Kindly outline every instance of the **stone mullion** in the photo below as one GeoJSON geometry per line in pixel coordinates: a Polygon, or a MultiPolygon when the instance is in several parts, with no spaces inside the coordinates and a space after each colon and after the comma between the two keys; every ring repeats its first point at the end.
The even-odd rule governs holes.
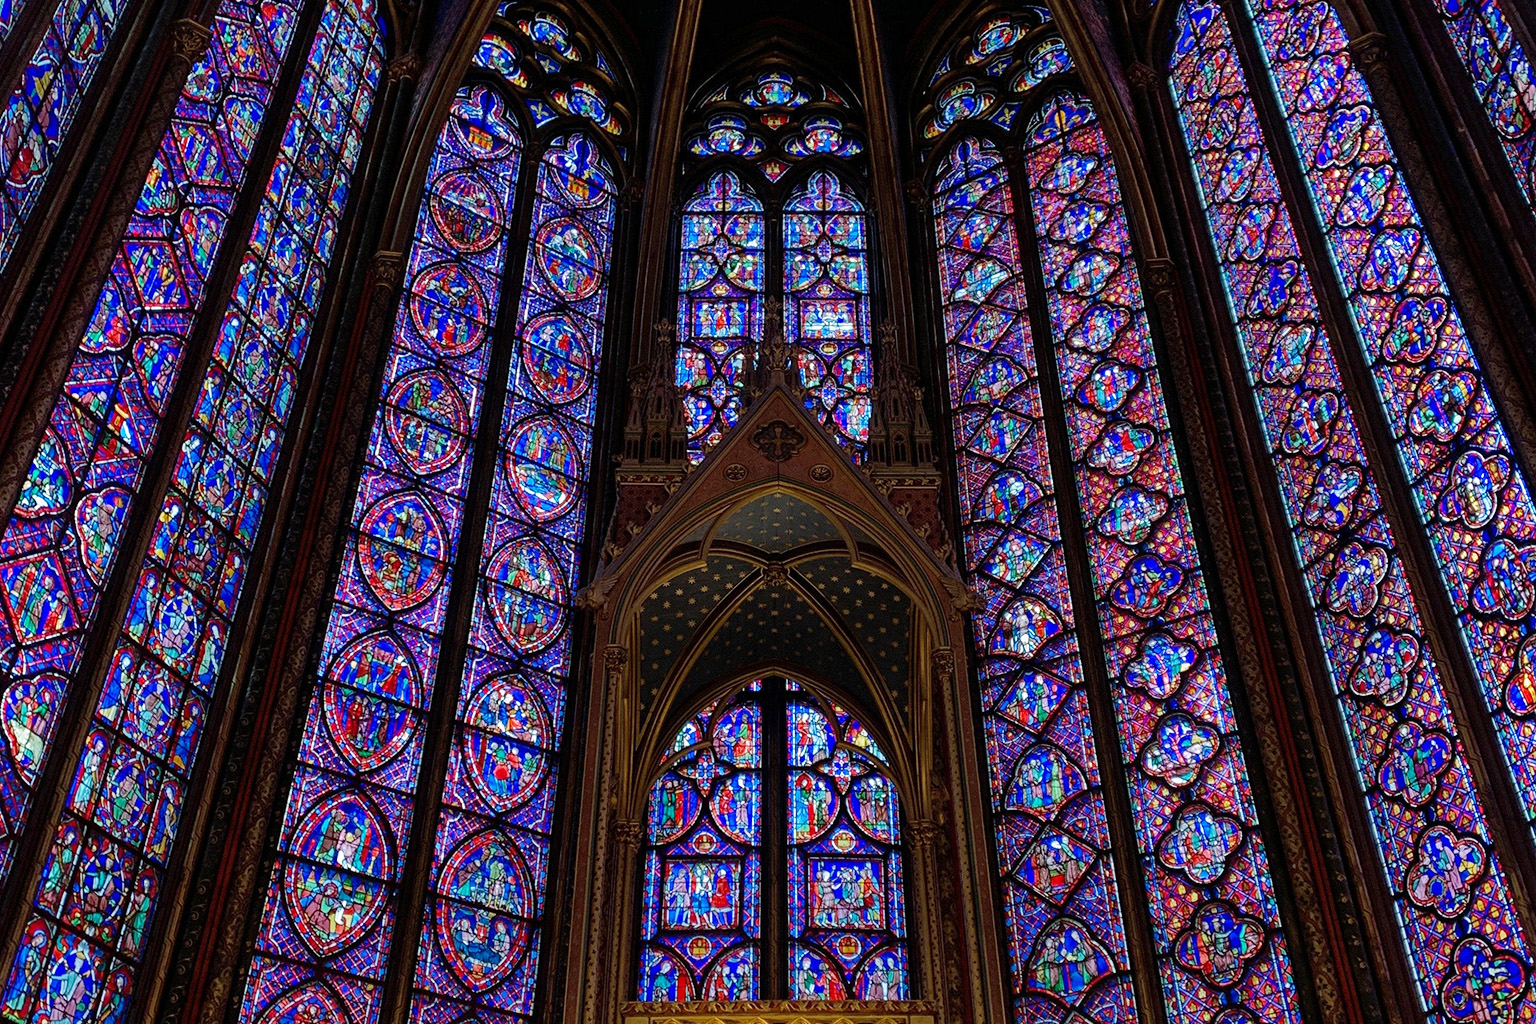
{"type": "Polygon", "coordinates": [[[917,359],[910,274],[904,258],[908,251],[906,211],[902,193],[889,77],[874,0],[851,0],[852,23],[859,68],[859,77],[865,112],[871,170],[870,187],[878,231],[874,234],[880,249],[878,256],[885,322],[895,327],[892,351],[878,350],[873,355],[878,366],[893,362],[914,367],[917,359]]]}
{"type": "Polygon", "coordinates": [[[641,207],[640,249],[636,267],[630,365],[642,369],[671,354],[652,352],[653,326],[658,320],[668,319],[665,287],[671,276],[666,258],[674,231],[673,207],[677,189],[684,115],[703,0],[676,0],[665,59],[651,116],[651,146],[647,156],[643,203],[641,207]]]}
{"type": "Polygon", "coordinates": [[[1118,720],[1113,699],[1113,687],[1104,658],[1104,646],[1070,444],[1042,268],[1040,263],[1026,166],[1018,149],[1009,146],[1005,154],[1028,297],[1030,323],[1053,487],[1056,495],[1066,573],[1083,674],[1111,844],[1110,856],[1117,879],[1131,978],[1141,1020],[1150,1024],[1167,1024],[1157,946],[1151,927],[1151,911],[1130,798],[1129,781],[1122,757],[1118,720]]]}
{"type": "MultiPolygon", "coordinates": [[[[378,251],[364,269],[355,296],[356,309],[338,371],[330,377],[336,389],[323,431],[317,426],[306,467],[308,493],[299,496],[307,512],[293,524],[284,545],[293,551],[287,593],[268,611],[275,624],[273,640],[262,665],[253,667],[245,749],[255,754],[232,766],[223,786],[224,803],[214,813],[228,820],[221,828],[237,839],[207,859],[198,888],[207,890],[208,920],[187,937],[175,970],[188,978],[181,1006],[163,1009],[160,1020],[218,1024],[224,1019],[234,983],[244,978],[253,905],[259,907],[274,852],[269,847],[277,803],[289,787],[292,735],[299,709],[309,702],[315,641],[324,622],[344,525],[377,380],[371,369],[389,330],[402,283],[405,255],[394,251],[378,251]]],[[[367,237],[376,237],[394,199],[387,169],[396,162],[407,135],[421,61],[408,53],[391,61],[376,113],[383,124],[374,158],[359,167],[353,179],[369,189],[373,172],[384,182],[368,199],[368,212],[360,219],[367,237]]]]}
{"type": "Polygon", "coordinates": [[[509,376],[518,342],[517,325],[538,178],[548,140],[540,140],[526,147],[514,194],[518,212],[509,229],[507,252],[499,283],[502,298],[491,334],[491,348],[477,434],[471,447],[472,465],[464,502],[463,523],[446,607],[435,683],[425,723],[425,739],[412,802],[409,838],[402,843],[404,854],[395,896],[396,912],[379,1020],[383,1024],[409,1024],[425,903],[431,898],[436,839],[461,690],[494,480],[500,459],[503,414],[509,398],[509,376]]]}
{"type": "MultiPolygon", "coordinates": [[[[1382,514],[1391,526],[1406,577],[1425,625],[1424,644],[1440,673],[1444,694],[1461,734],[1468,765],[1489,817],[1491,841],[1503,863],[1515,912],[1527,935],[1536,935],[1531,893],[1536,889],[1536,857],[1527,828],[1518,835],[1493,825],[1500,821],[1527,821],[1504,764],[1502,751],[1485,708],[1473,668],[1459,638],[1460,630],[1420,521],[1378,397],[1308,189],[1308,184],[1271,89],[1250,88],[1260,128],[1272,159],[1279,188],[1294,223],[1297,243],[1317,297],[1320,317],[1327,330],[1347,400],[1355,412],[1366,457],[1377,482],[1382,514]]],[[[1241,0],[1227,0],[1234,47],[1248,82],[1268,83],[1268,71],[1241,0]]],[[[1412,971],[1395,981],[1415,990],[1412,971]]],[[[1398,941],[1396,945],[1402,969],[1408,968],[1398,941]]],[[[1373,865],[1373,884],[1379,884],[1381,871],[1373,865]]]]}
{"type": "Polygon", "coordinates": [[[632,717],[631,683],[628,677],[630,649],[620,644],[607,644],[604,649],[603,683],[599,727],[594,738],[601,752],[594,800],[585,804],[595,812],[592,827],[592,844],[588,915],[591,930],[586,936],[586,952],[581,980],[581,1024],[617,1020],[623,982],[606,969],[605,957],[631,957],[634,951],[608,947],[604,940],[629,908],[619,904],[612,894],[627,890],[622,864],[609,864],[609,845],[617,846],[623,821],[615,818],[619,798],[615,748],[623,734],[634,735],[634,722],[621,732],[619,717],[632,717]]]}
{"type": "MultiPolygon", "coordinates": [[[[1228,468],[1238,457],[1229,408],[1243,400],[1233,390],[1242,365],[1224,377],[1205,355],[1207,347],[1229,338],[1213,339],[1203,324],[1223,322],[1220,312],[1207,308],[1205,321],[1193,315],[1183,299],[1180,276],[1173,260],[1148,260],[1149,290],[1170,355],[1169,364],[1187,417],[1199,420],[1199,429],[1185,429],[1203,508],[1223,528],[1206,530],[1228,607],[1244,611],[1225,618],[1246,685],[1244,691],[1265,780],[1270,813],[1263,816],[1285,853],[1292,899],[1281,903],[1282,914],[1295,920],[1307,950],[1311,993],[1326,1020],[1381,1020],[1368,969],[1360,922],[1338,848],[1338,837],[1318,766],[1313,735],[1294,682],[1289,642],[1268,605],[1276,596],[1249,510],[1257,497],[1228,468]]],[[[1176,119],[1159,75],[1145,65],[1136,65],[1139,107],[1152,129],[1146,136],[1150,156],[1171,189],[1167,222],[1190,225],[1194,236],[1179,238],[1178,250],[1190,255],[1190,274],[1207,282],[1209,295],[1220,295],[1224,286],[1203,244],[1210,242],[1200,227],[1205,216],[1186,175],[1175,164],[1183,157],[1176,119]]],[[[1218,354],[1232,368],[1229,352],[1218,354]]]]}

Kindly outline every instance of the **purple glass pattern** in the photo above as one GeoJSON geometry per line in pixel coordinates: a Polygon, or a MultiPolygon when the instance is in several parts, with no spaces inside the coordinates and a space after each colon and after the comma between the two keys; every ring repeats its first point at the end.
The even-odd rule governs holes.
{"type": "Polygon", "coordinates": [[[1271,880],[1172,437],[1121,195],[1105,134],[1086,98],[1069,91],[1052,98],[1031,120],[1025,136],[1025,158],[1076,481],[1084,522],[1103,649],[1113,695],[1169,1019],[1176,1024],[1217,1021],[1238,1005],[1266,1021],[1299,1021],[1299,1008],[1271,880]]]}
{"type": "Polygon", "coordinates": [[[697,189],[684,208],[678,304],[679,341],[675,380],[685,391],[684,403],[689,415],[689,455],[695,462],[734,425],[740,413],[745,376],[761,337],[765,247],[763,206],[732,171],[716,172],[697,189]]]}
{"type": "Polygon", "coordinates": [[[785,337],[795,348],[800,375],[808,391],[807,409],[833,428],[858,459],[867,443],[871,404],[872,369],[866,222],[862,204],[833,172],[818,169],[786,201],[783,217],[785,284],[785,337]]]}
{"type": "Polygon", "coordinates": [[[1060,1020],[1066,1013],[1093,1024],[1129,1024],[1137,1019],[1109,832],[1067,579],[1009,177],[996,145],[969,137],[950,149],[936,173],[934,209],[967,572],[985,607],[974,620],[997,852],[1004,898],[1015,1021],[1060,1020]]]}
{"type": "Polygon", "coordinates": [[[458,91],[433,154],[380,394],[320,658],[322,667],[310,705],[239,1021],[299,1020],[314,1007],[324,1019],[376,1024],[381,980],[394,926],[394,903],[412,817],[426,714],[431,704],[486,375],[522,142],[505,100],[489,87],[471,86],[458,91]]]}
{"type": "Polygon", "coordinates": [[[712,704],[685,723],[669,751],[663,772],[651,788],[648,810],[648,841],[644,871],[638,999],[645,1001],[737,1000],[759,998],[761,886],[762,709],[754,693],[744,692],[735,700],[712,704]]]}
{"type": "Polygon", "coordinates": [[[1434,0],[1434,5],[1488,115],[1529,205],[1536,204],[1536,95],[1529,58],[1505,16],[1500,0],[1434,0]]]}
{"type": "MultiPolygon", "coordinates": [[[[50,956],[17,958],[6,999],[61,988],[58,972],[96,965],[84,978],[85,991],[99,991],[110,969],[115,999],[126,998],[179,822],[206,715],[223,659],[308,340],[382,62],[381,29],[372,5],[333,0],[324,9],[284,140],[270,177],[210,369],[203,384],[110,667],[27,928],[24,951],[51,949],[50,956]]],[[[108,1020],[114,1012],[109,1002],[92,1011],[87,1002],[61,1021],[108,1020]]]]}
{"type": "MultiPolygon", "coordinates": [[[[7,263],[27,218],[38,200],[60,148],[80,108],[82,100],[100,66],[128,0],[76,0],[60,3],[0,117],[0,165],[5,175],[0,184],[0,267],[7,263]]],[[[0,8],[0,39],[14,15],[0,8]]]]}
{"type": "Polygon", "coordinates": [[[1397,451],[1525,812],[1536,822],[1536,629],[1536,502],[1512,448],[1366,86],[1350,57],[1342,28],[1331,7],[1278,0],[1254,19],[1334,264],[1397,451]]]}
{"type": "Polygon", "coordinates": [[[227,224],[249,165],[250,154],[298,18],[295,9],[280,2],[224,1],[215,20],[212,42],[189,76],[40,443],[10,522],[0,536],[0,650],[6,651],[7,688],[0,702],[9,742],[0,758],[0,875],[8,869],[14,843],[25,820],[31,795],[118,551],[119,534],[142,481],[227,224]]]}
{"type": "Polygon", "coordinates": [[[1498,947],[1523,979],[1530,976],[1530,955],[1438,675],[1357,423],[1265,142],[1225,16],[1214,3],[1187,2],[1179,12],[1172,84],[1250,381],[1328,663],[1352,745],[1395,904],[1426,1005],[1457,1021],[1480,999],[1490,1007],[1509,1006],[1522,987],[1480,990],[1462,952],[1498,947]],[[1417,759],[1411,775],[1396,769],[1405,757],[1417,759]]]}
{"type": "Polygon", "coordinates": [[[898,794],[885,769],[883,752],[863,726],[843,709],[790,682],[786,709],[789,992],[792,998],[815,1000],[896,1000],[908,998],[906,935],[898,794]]]}
{"type": "Polygon", "coordinates": [[[428,1024],[451,1024],[469,1015],[484,1024],[525,1022],[533,1013],[542,917],[572,643],[569,626],[580,565],[617,195],[614,175],[590,138],[578,133],[553,140],[540,162],[509,383],[451,755],[434,850],[435,861],[420,945],[411,1018],[428,1024]]]}

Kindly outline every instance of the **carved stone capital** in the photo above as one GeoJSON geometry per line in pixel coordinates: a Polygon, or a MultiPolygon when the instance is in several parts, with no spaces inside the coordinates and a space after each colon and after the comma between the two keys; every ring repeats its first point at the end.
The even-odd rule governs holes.
{"type": "Polygon", "coordinates": [[[1147,290],[1155,294],[1162,292],[1174,292],[1178,288],[1177,276],[1173,261],[1165,258],[1153,258],[1145,260],[1147,290]]]}
{"type": "Polygon", "coordinates": [[[942,681],[947,682],[953,678],[955,667],[955,661],[953,651],[949,648],[937,648],[932,652],[931,659],[935,676],[942,681]]]}
{"type": "Polygon", "coordinates": [[[1385,36],[1379,32],[1372,31],[1364,33],[1348,42],[1348,48],[1356,64],[1363,73],[1370,73],[1384,67],[1388,58],[1388,53],[1385,36]]]}
{"type": "Polygon", "coordinates": [[[613,828],[614,841],[626,856],[631,855],[640,847],[645,835],[645,826],[643,822],[633,819],[622,819],[615,822],[613,828]]]}
{"type": "Polygon", "coordinates": [[[615,644],[605,645],[604,652],[604,663],[607,670],[611,675],[616,675],[622,672],[627,664],[629,657],[629,652],[626,646],[615,644]]]}
{"type": "Polygon", "coordinates": [[[386,78],[391,84],[405,80],[416,81],[419,77],[424,65],[422,58],[414,53],[406,53],[389,60],[386,69],[386,78]]]}
{"type": "Polygon", "coordinates": [[[404,254],[396,251],[380,250],[374,254],[371,267],[376,287],[391,290],[398,288],[403,281],[405,266],[404,254]]]}
{"type": "Polygon", "coordinates": [[[1134,61],[1125,68],[1125,76],[1128,83],[1135,89],[1142,91],[1149,91],[1158,85],[1160,76],[1150,65],[1139,61],[1134,61]]]}
{"type": "Polygon", "coordinates": [[[908,822],[906,826],[908,839],[915,850],[924,851],[933,851],[938,845],[942,836],[942,829],[940,825],[930,819],[921,819],[908,822]]]}
{"type": "Polygon", "coordinates": [[[170,45],[173,58],[191,65],[203,56],[211,39],[211,29],[190,17],[176,20],[170,31],[170,45]]]}

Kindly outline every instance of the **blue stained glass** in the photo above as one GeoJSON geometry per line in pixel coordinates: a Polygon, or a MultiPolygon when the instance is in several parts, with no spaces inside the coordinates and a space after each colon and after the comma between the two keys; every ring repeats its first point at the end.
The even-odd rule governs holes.
{"type": "MultiPolygon", "coordinates": [[[[459,90],[433,153],[380,394],[320,658],[320,677],[307,717],[239,1021],[287,1020],[304,1005],[324,1010],[322,1018],[375,1024],[419,771],[426,709],[431,704],[480,411],[508,241],[508,224],[524,144],[503,96],[482,85],[459,90]]],[[[481,847],[478,864],[495,861],[500,848],[481,847]]]]}
{"type": "MultiPolygon", "coordinates": [[[[29,943],[51,936],[53,953],[30,964],[24,955],[14,967],[6,999],[33,991],[41,1007],[57,984],[45,976],[74,957],[112,965],[110,995],[92,1010],[87,999],[64,1021],[110,1020],[128,994],[173,842],[255,539],[332,250],[335,233],[382,65],[381,26],[370,7],[332,1],[324,10],[280,152],[271,174],[210,369],[203,383],[132,599],[128,618],[110,658],[108,674],[27,928],[29,943]]],[[[99,992],[108,982],[100,970],[82,978],[83,992],[99,992]]]]}
{"type": "Polygon", "coordinates": [[[830,171],[816,171],[786,201],[783,217],[786,340],[794,345],[801,378],[808,391],[807,408],[832,427],[859,459],[867,442],[873,384],[866,219],[861,201],[830,171]]]}
{"type": "MultiPolygon", "coordinates": [[[[1520,990],[1494,986],[1471,966],[1478,956],[1515,965],[1512,977],[1529,977],[1530,956],[1444,694],[1409,582],[1394,546],[1348,393],[1284,203],[1225,17],[1215,5],[1188,2],[1180,11],[1172,82],[1262,424],[1268,441],[1346,725],[1351,736],[1399,919],[1426,1005],[1457,1021],[1477,1002],[1514,1012],[1520,990]],[[1397,767],[1407,749],[1422,751],[1433,771],[1409,780],[1397,767]]],[[[1497,446],[1508,442],[1484,406],[1470,451],[1432,442],[1432,431],[1398,433],[1404,460],[1426,476],[1442,475],[1439,520],[1423,519],[1444,568],[1460,560],[1461,601],[1479,577],[1477,529],[1530,505],[1523,482],[1515,483],[1497,446]]],[[[1412,205],[1395,184],[1379,123],[1367,133],[1368,108],[1350,102],[1344,119],[1368,136],[1352,145],[1361,154],[1375,152],[1374,169],[1362,175],[1336,143],[1332,150],[1344,160],[1339,210],[1359,211],[1375,230],[1354,236],[1357,249],[1389,234],[1395,227],[1376,203],[1412,218],[1412,205]]],[[[1424,294],[1372,305],[1386,311],[1438,306],[1441,315],[1403,321],[1394,348],[1431,368],[1438,358],[1471,358],[1446,299],[1424,294]]],[[[1471,627],[1463,605],[1463,634],[1474,651],[1485,636],[1479,672],[1496,699],[1489,677],[1513,673],[1506,699],[1515,707],[1521,690],[1515,651],[1521,633],[1486,623],[1471,627]]],[[[1363,90],[1322,10],[1308,8],[1298,38],[1334,52],[1316,65],[1333,69],[1330,88],[1363,90]]],[[[1328,92],[1318,91],[1294,115],[1304,136],[1315,140],[1328,92]]],[[[1495,723],[1506,743],[1526,732],[1494,699],[1495,723]]],[[[1369,314],[1358,290],[1351,297],[1364,336],[1369,314]]],[[[1332,244],[1345,240],[1337,217],[1328,232],[1332,244]]],[[[1376,275],[1356,254],[1357,280],[1376,275]]],[[[1433,290],[1439,278],[1420,269],[1416,276],[1433,290]]],[[[1349,265],[1337,251],[1335,269],[1349,265]]],[[[1415,485],[1422,512],[1424,487],[1415,485]]],[[[1288,60],[1301,54],[1287,43],[1288,60]]]]}
{"type": "Polygon", "coordinates": [[[9,36],[11,30],[28,5],[28,0],[0,0],[0,43],[4,42],[9,36]]]}
{"type": "Polygon", "coordinates": [[[1239,1005],[1265,1021],[1299,1021],[1298,1000],[1277,906],[1175,450],[1113,158],[1102,127],[1087,98],[1069,90],[1050,99],[1027,125],[1024,154],[1080,506],[1086,524],[1089,562],[1145,879],[1168,1018],[1176,1024],[1218,1021],[1239,1005]]]}
{"type": "MultiPolygon", "coordinates": [[[[992,806],[1011,971],[1014,1020],[1052,1019],[1064,1006],[1094,1024],[1128,1024],[1137,1018],[1107,820],[1068,585],[1009,176],[996,145],[964,138],[947,153],[937,172],[933,204],[967,573],[985,606],[975,623],[992,806]]],[[[1097,332],[1106,346],[1129,317],[1104,317],[1097,332]]]]}
{"type": "Polygon", "coordinates": [[[652,785],[648,806],[648,844],[644,864],[638,997],[643,1001],[738,1000],[758,998],[761,955],[762,709],[752,692],[743,692],[737,699],[713,703],[688,721],[669,751],[664,770],[652,785]]]}
{"type": "Polygon", "coordinates": [[[678,308],[679,340],[676,363],[676,382],[684,391],[684,403],[689,415],[689,455],[695,462],[735,424],[742,406],[742,392],[762,331],[762,296],[764,288],[765,226],[762,204],[731,171],[718,172],[697,189],[684,208],[678,308]]]}
{"type": "MultiPolygon", "coordinates": [[[[28,216],[42,192],[64,140],[108,48],[120,18],[129,5],[129,0],[69,0],[60,3],[0,117],[0,165],[5,175],[0,184],[0,268],[8,262],[28,216]]],[[[0,41],[4,40],[22,4],[0,4],[0,41]]]]}
{"type": "Polygon", "coordinates": [[[31,791],[80,661],[86,634],[96,620],[104,584],[116,558],[122,531],[154,447],[234,204],[249,167],[249,142],[259,129],[296,24],[297,11],[283,3],[225,0],[215,18],[211,47],[192,69],[49,420],[12,518],[0,536],[0,582],[4,582],[0,648],[11,652],[3,712],[25,741],[0,757],[0,875],[6,871],[31,801],[31,791]],[[242,110],[244,120],[225,118],[225,109],[242,110]]]}
{"type": "Polygon", "coordinates": [[[1433,5],[1472,81],[1479,99],[1487,113],[1528,204],[1536,204],[1536,91],[1529,56],[1506,18],[1500,0],[1435,0],[1433,5]]]}
{"type": "Polygon", "coordinates": [[[457,714],[455,737],[436,837],[432,885],[418,955],[412,1020],[458,1020],[465,1014],[486,1022],[526,1021],[532,1017],[568,678],[572,654],[570,623],[581,555],[617,198],[614,173],[586,134],[553,139],[539,167],[511,372],[457,714]]]}
{"type": "Polygon", "coordinates": [[[909,998],[898,793],[884,766],[884,755],[862,726],[839,706],[823,701],[791,682],[786,714],[787,788],[789,991],[792,998],[812,1000],[897,1000],[909,998]]]}

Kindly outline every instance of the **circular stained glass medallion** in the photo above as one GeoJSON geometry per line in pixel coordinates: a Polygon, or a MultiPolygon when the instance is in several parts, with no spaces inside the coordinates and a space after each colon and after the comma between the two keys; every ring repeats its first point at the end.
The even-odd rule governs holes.
{"type": "Polygon", "coordinates": [[[530,940],[527,919],[535,903],[528,872],[511,839],[499,831],[486,831],[472,837],[451,854],[442,871],[443,898],[437,902],[435,921],[439,944],[454,974],[472,991],[483,992],[500,983],[522,959],[530,940]]]}
{"type": "Polygon", "coordinates": [[[579,494],[582,453],[568,433],[552,419],[546,417],[527,421],[516,430],[506,453],[505,469],[514,486],[520,504],[535,521],[544,522],[561,516],[573,506],[579,494]]]}
{"type": "Polygon", "coordinates": [[[460,169],[443,173],[430,188],[428,203],[433,223],[452,247],[463,252],[479,252],[493,245],[499,237],[503,220],[501,206],[493,190],[481,175],[471,169],[460,169]]]}
{"type": "Polygon", "coordinates": [[[417,718],[411,707],[419,700],[414,660],[399,639],[387,632],[367,634],[355,640],[340,652],[326,668],[322,704],[330,736],[343,757],[358,771],[372,771],[392,761],[403,750],[414,734],[417,718]]]}
{"type": "Polygon", "coordinates": [[[363,517],[357,547],[358,565],[372,591],[388,609],[398,612],[422,603],[439,587],[446,573],[444,536],[436,514],[421,494],[406,490],[381,499],[363,517]]]}
{"type": "Polygon", "coordinates": [[[448,357],[460,356],[475,349],[484,337],[485,302],[480,287],[458,264],[444,263],[424,269],[412,282],[409,303],[413,323],[422,336],[439,352],[448,357]]]}
{"type": "Polygon", "coordinates": [[[469,773],[483,796],[499,811],[504,813],[522,804],[538,787],[544,777],[547,750],[552,744],[552,727],[542,699],[531,685],[516,676],[505,676],[488,681],[473,698],[465,723],[468,727],[462,734],[463,754],[469,773]]]}
{"type": "Polygon", "coordinates": [[[564,623],[564,607],[567,595],[565,581],[552,553],[533,537],[521,537],[510,542],[493,558],[486,586],[495,624],[503,639],[521,654],[532,654],[547,648],[558,635],[564,623]]]}
{"type": "Polygon", "coordinates": [[[467,445],[469,413],[463,398],[455,384],[445,374],[429,369],[410,374],[400,379],[391,389],[388,396],[385,426],[394,447],[413,471],[424,476],[441,472],[461,458],[467,445]]]}
{"type": "Polygon", "coordinates": [[[592,295],[601,284],[602,276],[599,247],[592,235],[584,226],[568,218],[561,218],[548,223],[539,230],[535,240],[535,251],[538,264],[549,283],[567,301],[579,301],[592,295]]]}
{"type": "Polygon", "coordinates": [[[332,994],[321,984],[313,982],[298,988],[285,992],[270,1004],[258,1019],[258,1024],[319,1024],[323,1022],[346,1022],[349,1018],[342,1006],[332,994]]]}
{"type": "Polygon", "coordinates": [[[522,357],[529,380],[542,398],[554,404],[567,404],[581,397],[589,388],[593,367],[592,351],[585,335],[571,317],[557,313],[536,320],[526,328],[522,357]]]}
{"type": "Polygon", "coordinates": [[[386,828],[369,804],[359,794],[344,792],[323,799],[300,820],[284,869],[283,901],[298,935],[316,955],[329,956],[356,942],[374,925],[386,903],[383,879],[392,875],[391,841],[386,828]]]}

